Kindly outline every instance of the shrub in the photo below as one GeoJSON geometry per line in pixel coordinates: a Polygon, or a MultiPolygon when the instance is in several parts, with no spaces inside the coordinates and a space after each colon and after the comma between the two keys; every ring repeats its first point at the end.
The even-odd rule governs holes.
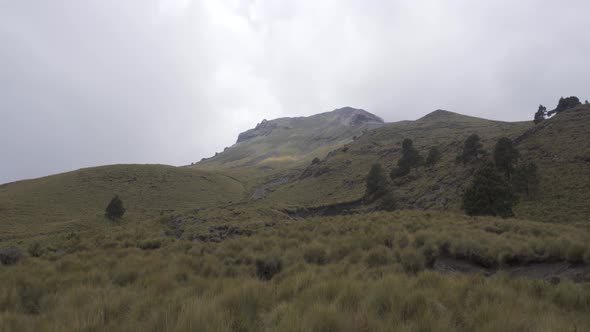
{"type": "Polygon", "coordinates": [[[16,247],[8,247],[0,249],[0,263],[3,265],[13,265],[15,264],[21,259],[22,255],[20,248],[16,247]]]}
{"type": "Polygon", "coordinates": [[[41,257],[43,254],[43,249],[39,242],[33,242],[28,248],[27,250],[30,256],[35,257],[41,257]]]}
{"type": "Polygon", "coordinates": [[[394,197],[391,191],[388,191],[383,198],[380,203],[378,207],[381,210],[388,211],[390,212],[395,210],[396,209],[396,205],[394,197]]]}
{"type": "Polygon", "coordinates": [[[151,250],[158,249],[160,248],[162,244],[160,240],[154,239],[150,239],[152,240],[146,240],[139,243],[138,243],[137,247],[143,250],[151,250]]]}
{"type": "Polygon", "coordinates": [[[110,202],[106,208],[105,211],[105,216],[108,218],[112,220],[120,219],[124,214],[126,210],[123,205],[123,203],[121,199],[120,199],[118,195],[116,195],[110,202]]]}
{"type": "Polygon", "coordinates": [[[322,265],[327,263],[327,254],[325,249],[317,245],[313,245],[309,247],[304,251],[304,259],[307,263],[314,264],[322,265]]]}
{"type": "Polygon", "coordinates": [[[255,261],[256,269],[256,273],[259,279],[266,281],[271,280],[273,276],[281,272],[282,268],[282,261],[276,257],[271,259],[259,259],[255,261]]]}

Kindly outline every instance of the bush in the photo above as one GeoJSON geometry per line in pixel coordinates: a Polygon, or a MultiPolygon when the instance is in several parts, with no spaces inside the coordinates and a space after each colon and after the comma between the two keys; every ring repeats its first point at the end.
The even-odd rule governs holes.
{"type": "Polygon", "coordinates": [[[126,210],[123,205],[123,203],[121,199],[120,199],[118,195],[116,195],[110,202],[106,208],[105,211],[105,216],[108,218],[112,220],[120,219],[124,214],[126,210]]]}
{"type": "Polygon", "coordinates": [[[138,243],[137,247],[143,250],[153,250],[158,249],[160,248],[162,244],[160,240],[154,239],[150,239],[152,240],[146,240],[139,243],[138,243]]]}
{"type": "Polygon", "coordinates": [[[43,254],[43,249],[39,242],[34,242],[27,248],[28,252],[31,257],[41,257],[43,254]]]}
{"type": "Polygon", "coordinates": [[[396,208],[396,203],[393,195],[391,191],[388,191],[383,198],[380,203],[378,207],[381,210],[388,211],[390,212],[395,210],[396,208]]]}
{"type": "Polygon", "coordinates": [[[313,245],[309,247],[304,251],[304,259],[307,263],[314,264],[322,265],[327,263],[327,254],[325,249],[321,247],[316,245],[313,245]]]}
{"type": "Polygon", "coordinates": [[[539,105],[538,111],[535,113],[534,118],[534,123],[537,124],[545,120],[546,114],[547,114],[546,107],[542,105],[539,105]]]}
{"type": "Polygon", "coordinates": [[[282,261],[276,257],[271,259],[266,259],[264,260],[260,259],[255,261],[256,269],[256,273],[259,279],[266,281],[271,280],[273,276],[281,272],[282,268],[282,261]]]}
{"type": "Polygon", "coordinates": [[[0,263],[3,265],[13,265],[17,263],[21,258],[22,254],[21,250],[17,247],[8,247],[0,249],[0,263]]]}

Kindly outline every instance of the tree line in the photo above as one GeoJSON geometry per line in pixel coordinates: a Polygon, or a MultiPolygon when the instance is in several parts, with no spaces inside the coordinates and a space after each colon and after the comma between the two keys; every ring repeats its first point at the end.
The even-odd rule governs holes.
{"type": "MultiPolygon", "coordinates": [[[[483,147],[480,137],[475,133],[466,138],[462,148],[456,158],[457,163],[474,168],[474,174],[469,184],[462,195],[462,208],[469,215],[487,215],[505,217],[514,216],[513,209],[521,197],[532,197],[537,193],[539,185],[538,166],[532,162],[519,162],[520,153],[509,138],[503,137],[498,140],[491,155],[483,147]]],[[[412,169],[420,166],[433,167],[440,159],[442,155],[439,147],[434,147],[429,150],[425,160],[414,147],[412,139],[403,139],[401,156],[394,168],[389,173],[391,180],[408,175],[412,169]]],[[[369,203],[381,200],[378,207],[384,210],[390,210],[395,209],[395,203],[385,171],[380,164],[373,164],[367,178],[365,200],[369,203]]]]}

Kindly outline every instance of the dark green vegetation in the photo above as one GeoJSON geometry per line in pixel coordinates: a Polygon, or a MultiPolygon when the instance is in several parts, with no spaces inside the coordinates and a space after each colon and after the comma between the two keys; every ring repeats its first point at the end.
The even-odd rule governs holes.
{"type": "Polygon", "coordinates": [[[112,199],[108,205],[105,210],[105,216],[110,219],[113,220],[120,219],[124,214],[126,210],[124,207],[122,200],[120,199],[118,195],[112,199]]]}
{"type": "Polygon", "coordinates": [[[590,105],[573,105],[569,99],[567,108],[544,120],[512,123],[486,120],[438,110],[418,120],[385,124],[367,113],[349,108],[312,117],[267,121],[240,136],[239,143],[214,157],[189,167],[150,165],[122,165],[99,167],[0,186],[0,331],[495,331],[582,331],[590,329],[590,204],[590,105]],[[117,194],[127,210],[117,222],[109,222],[104,209],[117,194]],[[402,167],[404,173],[391,179],[389,173],[402,167]]]}
{"type": "Polygon", "coordinates": [[[511,187],[507,180],[500,175],[496,170],[493,164],[487,163],[475,173],[471,184],[466,190],[463,196],[463,208],[468,215],[485,215],[505,217],[509,217],[514,215],[513,208],[517,201],[517,197],[515,196],[511,187]]]}

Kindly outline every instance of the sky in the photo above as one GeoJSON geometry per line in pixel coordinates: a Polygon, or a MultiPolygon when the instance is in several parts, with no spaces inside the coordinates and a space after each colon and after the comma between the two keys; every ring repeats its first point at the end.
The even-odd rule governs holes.
{"type": "Polygon", "coordinates": [[[239,133],[255,126],[260,120],[288,116],[304,116],[348,106],[365,109],[389,121],[416,119],[437,109],[505,121],[530,120],[540,103],[554,109],[559,97],[573,95],[590,100],[590,2],[586,0],[479,0],[380,0],[124,0],[0,0],[0,183],[43,176],[85,167],[118,163],[158,163],[185,166],[235,143],[239,133]]]}

